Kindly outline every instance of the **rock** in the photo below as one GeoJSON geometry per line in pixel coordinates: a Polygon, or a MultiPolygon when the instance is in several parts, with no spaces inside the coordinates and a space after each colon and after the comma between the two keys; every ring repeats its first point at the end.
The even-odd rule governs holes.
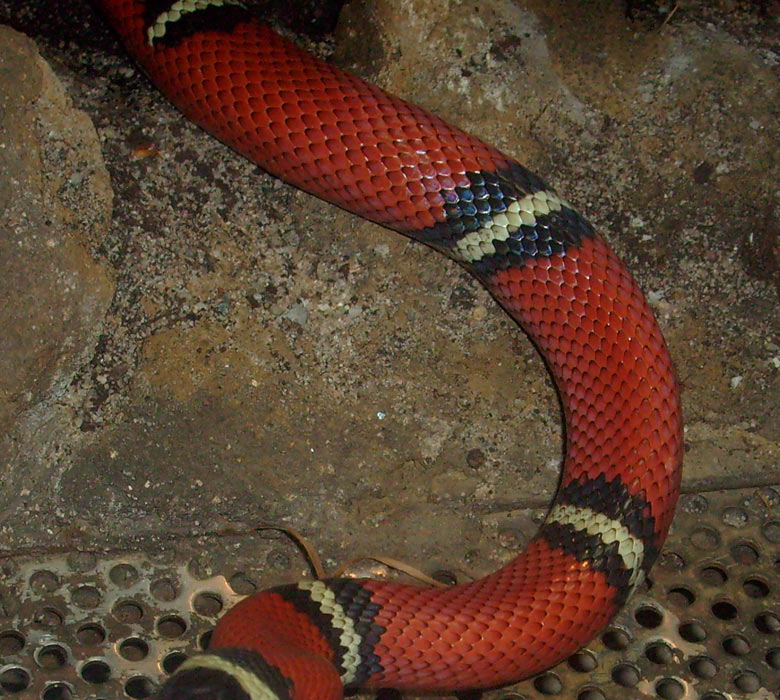
{"type": "Polygon", "coordinates": [[[104,266],[95,262],[86,244],[90,234],[107,228],[110,222],[112,194],[96,131],[86,114],[74,109],[59,81],[28,38],[8,28],[0,27],[0,250],[0,481],[4,493],[23,498],[33,483],[54,479],[50,459],[57,450],[57,437],[69,428],[68,408],[57,402],[93,353],[115,287],[104,266]]]}

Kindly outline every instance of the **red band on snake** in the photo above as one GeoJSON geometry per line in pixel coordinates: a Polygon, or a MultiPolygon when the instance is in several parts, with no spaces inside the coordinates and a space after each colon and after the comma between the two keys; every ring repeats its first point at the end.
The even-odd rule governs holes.
{"type": "Polygon", "coordinates": [[[208,652],[188,659],[161,689],[159,698],[211,697],[272,700],[329,700],[341,697],[344,687],[391,687],[403,690],[448,692],[497,686],[536,674],[570,655],[601,631],[650,568],[666,537],[679,491],[682,447],[681,411],[674,373],[662,334],[634,280],[588,222],[538,177],[501,152],[432,115],[299,50],[231,0],[99,0],[99,4],[127,48],[155,85],[189,118],[284,181],[435,248],[468,268],[532,338],[546,359],[562,399],[566,422],[566,454],[560,489],[545,523],[526,550],[497,572],[475,582],[437,590],[378,580],[341,579],[286,585],[248,597],[227,613],[215,628],[208,652]]]}

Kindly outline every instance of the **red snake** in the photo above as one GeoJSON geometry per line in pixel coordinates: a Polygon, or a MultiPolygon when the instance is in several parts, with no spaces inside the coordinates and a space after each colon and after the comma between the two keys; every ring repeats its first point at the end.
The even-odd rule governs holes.
{"type": "Polygon", "coordinates": [[[560,487],[547,519],[527,549],[500,570],[478,581],[438,590],[378,580],[340,579],[286,585],[250,596],[229,611],[215,627],[208,652],[187,659],[162,687],[159,698],[229,698],[239,700],[330,700],[342,697],[344,687],[390,687],[403,690],[448,692],[507,684],[544,670],[576,651],[602,629],[649,570],[665,539],[677,500],[681,470],[682,432],[678,387],[662,334],[634,280],[589,223],[540,179],[503,153],[430,114],[297,49],[232,0],[101,0],[97,2],[129,51],[157,87],[190,119],[285,181],[437,249],[471,271],[529,335],[546,359],[563,402],[566,425],[566,455],[560,487]]]}

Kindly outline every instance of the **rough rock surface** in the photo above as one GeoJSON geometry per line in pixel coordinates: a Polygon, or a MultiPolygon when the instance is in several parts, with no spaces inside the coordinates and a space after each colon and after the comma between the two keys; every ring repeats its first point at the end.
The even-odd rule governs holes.
{"type": "MultiPolygon", "coordinates": [[[[30,174],[32,150],[49,151],[37,87],[21,106],[39,104],[29,127],[7,129],[2,138],[27,157],[8,160],[11,208],[33,223],[34,233],[4,227],[3,245],[15,244],[2,285],[3,359],[17,369],[2,376],[5,451],[0,478],[15,495],[1,512],[4,550],[137,547],[143,549],[213,534],[218,557],[255,556],[249,567],[262,581],[286,575],[263,541],[250,534],[251,525],[266,520],[293,525],[311,537],[330,562],[361,551],[378,551],[437,568],[473,574],[491,569],[527,541],[555,488],[562,447],[558,402],[535,350],[468,275],[432,252],[282,185],[185,122],[132,66],[87,4],[74,4],[72,17],[51,19],[43,3],[29,3],[13,17],[13,25],[34,37],[78,108],[91,115],[99,137],[57,135],[56,141],[77,163],[55,176],[30,174]],[[111,175],[116,207],[110,229],[104,227],[109,201],[95,148],[99,144],[111,175]],[[41,193],[43,183],[83,198],[68,207],[41,193]],[[48,333],[31,332],[29,294],[49,301],[35,305],[48,333]],[[54,226],[53,206],[68,227],[54,226]]],[[[385,1],[347,4],[336,32],[337,61],[498,145],[543,175],[594,221],[636,274],[658,313],[682,379],[687,426],[686,491],[780,482],[780,351],[778,243],[780,58],[777,19],[738,4],[728,11],[694,2],[665,22],[652,15],[628,19],[619,3],[385,1]]],[[[19,75],[46,75],[34,54],[24,47],[19,67],[2,71],[1,99],[21,100],[19,75]]],[[[7,56],[19,37],[4,31],[0,55],[7,56]]],[[[66,122],[80,120],[62,100],[53,102],[66,122]]]]}

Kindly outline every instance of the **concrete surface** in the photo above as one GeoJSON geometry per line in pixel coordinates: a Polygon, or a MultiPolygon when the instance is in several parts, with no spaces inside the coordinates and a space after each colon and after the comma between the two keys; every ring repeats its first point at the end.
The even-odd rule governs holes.
{"type": "MultiPolygon", "coordinates": [[[[312,539],[330,566],[360,553],[379,552],[462,577],[490,571],[530,538],[556,487],[562,436],[558,403],[538,355],[522,334],[466,273],[436,254],[277,182],[188,123],[139,74],[86,3],[74,3],[67,18],[46,3],[0,3],[0,18],[28,34],[38,46],[9,28],[0,32],[0,350],[0,554],[5,557],[61,551],[212,551],[226,575],[240,566],[268,584],[305,568],[291,546],[252,529],[259,522],[288,524],[312,539]]],[[[619,3],[384,1],[347,4],[332,42],[308,42],[347,67],[499,146],[542,174],[593,221],[627,262],[653,303],[677,364],[686,414],[686,493],[780,483],[780,224],[779,25],[776,4],[684,2],[670,18],[640,6],[630,20],[619,3]]]]}

